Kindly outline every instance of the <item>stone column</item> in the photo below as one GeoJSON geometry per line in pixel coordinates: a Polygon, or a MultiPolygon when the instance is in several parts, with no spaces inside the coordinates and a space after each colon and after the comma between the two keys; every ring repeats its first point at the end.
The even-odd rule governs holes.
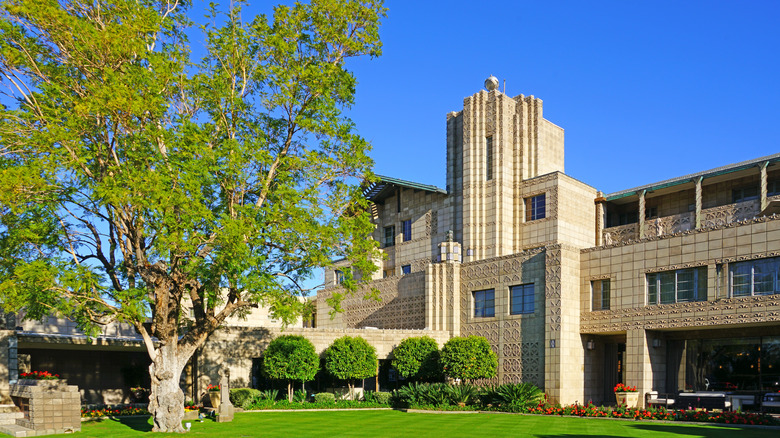
{"type": "Polygon", "coordinates": [[[644,407],[644,400],[645,394],[653,389],[653,375],[651,363],[650,348],[650,341],[645,330],[641,328],[627,330],[627,336],[625,362],[625,384],[631,386],[636,386],[639,393],[639,405],[644,407]]]}
{"type": "Polygon", "coordinates": [[[767,206],[767,193],[768,189],[767,174],[767,165],[770,163],[767,161],[759,164],[760,170],[760,210],[763,211],[767,206]]]}
{"type": "Polygon", "coordinates": [[[702,203],[703,199],[702,190],[702,183],[703,177],[698,177],[695,181],[695,228],[700,228],[702,220],[702,203]]]}
{"type": "Polygon", "coordinates": [[[645,237],[645,200],[646,190],[641,190],[643,191],[638,192],[639,198],[639,215],[638,219],[639,225],[639,237],[640,239],[645,237]]]}
{"type": "Polygon", "coordinates": [[[598,191],[595,199],[596,217],[596,227],[595,246],[601,246],[603,243],[603,231],[605,227],[606,215],[606,200],[603,195],[602,191],[598,191]]]}

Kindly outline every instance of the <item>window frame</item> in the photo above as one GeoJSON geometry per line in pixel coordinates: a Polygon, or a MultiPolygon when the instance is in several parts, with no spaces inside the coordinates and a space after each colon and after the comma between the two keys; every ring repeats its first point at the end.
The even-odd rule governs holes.
{"type": "Polygon", "coordinates": [[[407,242],[412,240],[412,224],[411,219],[407,219],[407,220],[402,221],[402,226],[403,242],[407,242]]]}
{"type": "Polygon", "coordinates": [[[688,302],[702,302],[708,300],[708,265],[686,268],[648,273],[645,274],[646,284],[646,293],[647,305],[655,305],[670,304],[688,302]],[[691,298],[680,298],[680,292],[691,291],[691,298]],[[664,300],[664,295],[668,295],[673,294],[674,299],[670,301],[664,300]],[[690,284],[693,289],[682,289],[686,284],[690,284]],[[651,300],[651,288],[655,297],[655,301],[651,300]],[[669,290],[670,286],[674,288],[669,290]],[[688,277],[691,273],[692,277],[688,277]]]}
{"type": "Polygon", "coordinates": [[[728,268],[728,296],[734,298],[780,294],[780,257],[769,257],[729,263],[728,268]],[[738,275],[748,277],[748,284],[742,283],[738,286],[747,286],[746,293],[734,294],[735,285],[734,282],[735,271],[746,267],[749,268],[749,272],[743,272],[738,275]],[[767,284],[767,276],[772,284],[771,289],[765,292],[756,292],[756,284],[767,284]],[[765,267],[765,269],[757,272],[756,267],[765,267]],[[765,278],[763,281],[756,281],[761,275],[765,278]]]}
{"type": "Polygon", "coordinates": [[[510,298],[509,303],[509,311],[510,315],[514,315],[531,314],[535,313],[535,285],[533,282],[524,284],[509,286],[509,294],[510,298]],[[519,297],[519,302],[515,301],[519,297]]]}
{"type": "Polygon", "coordinates": [[[334,272],[335,285],[339,285],[343,284],[344,280],[344,273],[343,271],[339,269],[335,269],[334,272]]]}
{"type": "Polygon", "coordinates": [[[472,292],[473,308],[473,318],[484,318],[495,317],[495,289],[491,288],[472,292]],[[490,302],[490,307],[486,306],[490,302]],[[481,314],[477,313],[481,310],[481,314]],[[490,314],[487,314],[489,310],[490,314]]]}
{"type": "Polygon", "coordinates": [[[406,264],[408,265],[402,265],[401,268],[402,275],[406,275],[411,273],[411,264],[406,264]]]}
{"type": "Polygon", "coordinates": [[[384,231],[383,242],[384,247],[390,247],[395,245],[395,225],[392,225],[384,227],[384,231]],[[388,230],[390,234],[388,236],[388,230]]]}
{"type": "Polygon", "coordinates": [[[543,193],[525,198],[525,203],[526,215],[525,213],[526,222],[529,222],[546,218],[546,193],[543,193]]]}
{"type": "Polygon", "coordinates": [[[591,280],[591,311],[610,310],[611,292],[611,278],[605,279],[591,280]],[[596,299],[598,295],[598,306],[596,299]],[[606,289],[603,287],[606,285],[606,289]]]}

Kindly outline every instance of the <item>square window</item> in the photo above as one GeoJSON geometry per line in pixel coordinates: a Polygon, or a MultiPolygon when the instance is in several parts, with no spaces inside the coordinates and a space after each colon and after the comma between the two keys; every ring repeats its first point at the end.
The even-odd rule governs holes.
{"type": "Polygon", "coordinates": [[[510,286],[510,314],[527,314],[534,313],[534,283],[514,286],[510,286]]]}
{"type": "Polygon", "coordinates": [[[400,268],[402,269],[402,274],[406,275],[411,273],[411,265],[404,265],[400,268]]]}
{"type": "Polygon", "coordinates": [[[403,241],[406,242],[412,240],[412,235],[411,220],[406,220],[402,222],[403,228],[403,241]]]}
{"type": "Polygon", "coordinates": [[[526,221],[531,221],[546,218],[546,203],[545,194],[541,194],[536,196],[525,198],[526,221]]]}
{"type": "Polygon", "coordinates": [[[387,247],[393,246],[395,242],[395,226],[387,226],[389,227],[384,227],[384,246],[387,247]]]}
{"type": "Polygon", "coordinates": [[[592,294],[592,311],[601,310],[610,310],[610,280],[607,279],[593,281],[591,282],[592,294]]]}
{"type": "Polygon", "coordinates": [[[477,291],[473,292],[474,302],[474,317],[491,317],[495,316],[495,310],[494,289],[477,291]]]}

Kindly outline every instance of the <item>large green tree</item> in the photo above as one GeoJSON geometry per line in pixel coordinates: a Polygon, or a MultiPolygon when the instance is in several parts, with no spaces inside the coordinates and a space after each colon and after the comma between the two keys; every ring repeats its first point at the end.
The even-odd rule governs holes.
{"type": "Polygon", "coordinates": [[[376,376],[378,364],[376,349],[372,346],[362,337],[355,337],[345,336],[335,340],[324,352],[325,368],[333,377],[347,381],[349,389],[349,393],[350,399],[354,400],[355,396],[354,390],[355,386],[355,380],[376,376]]]}
{"type": "Polygon", "coordinates": [[[402,376],[407,379],[420,380],[439,380],[441,376],[441,371],[439,363],[439,351],[438,346],[435,340],[427,335],[422,337],[412,337],[404,339],[393,351],[392,365],[398,372],[402,376]]]}
{"type": "Polygon", "coordinates": [[[288,401],[292,403],[293,399],[293,387],[292,382],[296,380],[305,382],[313,379],[319,369],[320,359],[313,344],[307,339],[302,336],[290,335],[282,335],[271,341],[263,356],[263,372],[272,379],[287,380],[288,384],[288,401]]]}
{"type": "Polygon", "coordinates": [[[367,237],[372,227],[357,183],[370,173],[368,146],[341,111],[353,103],[356,82],[344,62],[357,55],[379,56],[378,24],[385,12],[379,0],[319,0],[274,8],[273,18],[261,15],[246,23],[237,3],[224,13],[213,9],[205,25],[192,24],[183,1],[134,0],[94,1],[2,0],[0,15],[0,79],[6,94],[0,111],[0,303],[5,311],[25,310],[27,319],[66,314],[87,331],[112,320],[132,323],[141,335],[152,360],[150,406],[156,431],[182,431],[183,394],[179,386],[181,371],[193,353],[225,319],[260,303],[287,320],[302,312],[303,282],[316,266],[327,266],[337,257],[351,258],[357,271],[371,272],[375,246],[367,237]],[[205,43],[202,57],[194,58],[187,37],[195,31],[205,43]]]}

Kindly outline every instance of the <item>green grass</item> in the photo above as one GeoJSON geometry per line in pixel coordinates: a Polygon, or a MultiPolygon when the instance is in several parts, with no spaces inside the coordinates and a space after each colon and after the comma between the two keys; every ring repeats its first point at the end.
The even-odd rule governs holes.
{"type": "MultiPolygon", "coordinates": [[[[609,437],[649,437],[680,436],[689,438],[698,437],[777,437],[780,433],[777,428],[769,429],[748,428],[738,429],[716,425],[696,425],[643,421],[547,416],[531,416],[504,414],[417,414],[394,411],[371,411],[305,412],[285,412],[237,413],[232,423],[215,423],[212,419],[201,423],[193,420],[191,433],[186,436],[219,437],[363,437],[470,437],[479,436],[502,437],[535,437],[556,438],[590,436],[609,437]]],[[[83,424],[78,437],[112,437],[167,436],[148,433],[152,428],[149,418],[123,418],[83,424]]]]}

